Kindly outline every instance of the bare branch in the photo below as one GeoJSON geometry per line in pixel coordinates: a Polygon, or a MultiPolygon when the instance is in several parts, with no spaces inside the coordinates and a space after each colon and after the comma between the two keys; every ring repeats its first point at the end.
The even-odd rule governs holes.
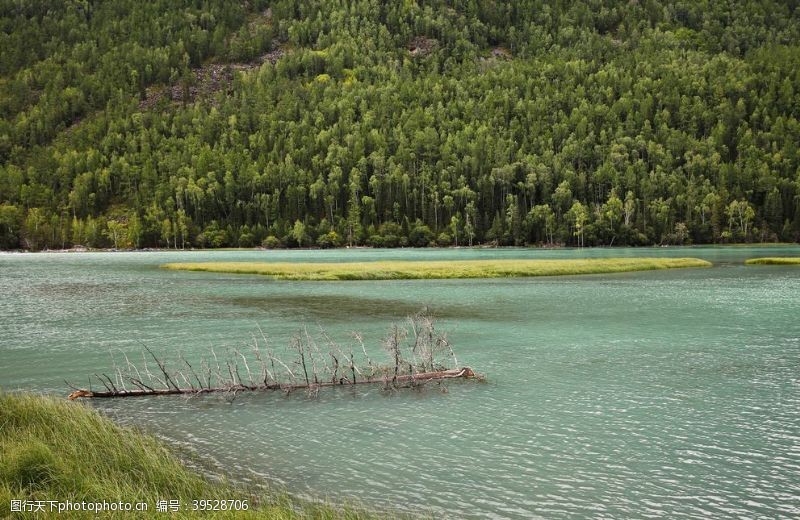
{"type": "Polygon", "coordinates": [[[164,363],[158,359],[152,351],[147,346],[142,343],[144,347],[150,354],[159,367],[164,377],[167,384],[165,386],[169,387],[169,383],[176,389],[180,389],[174,382],[166,370],[164,363]]]}
{"type": "Polygon", "coordinates": [[[246,358],[238,349],[234,351],[242,358],[242,359],[248,375],[248,379],[250,383],[251,387],[254,383],[252,378],[252,374],[248,364],[246,358]]]}
{"type": "Polygon", "coordinates": [[[89,390],[80,389],[64,381],[73,391],[69,398],[171,395],[184,395],[192,397],[207,393],[222,393],[234,400],[240,391],[267,390],[282,390],[286,393],[303,388],[310,397],[317,396],[321,388],[341,385],[380,384],[387,391],[394,392],[401,388],[413,388],[419,390],[427,383],[433,381],[439,383],[455,378],[483,379],[467,367],[444,369],[446,365],[436,356],[449,356],[454,366],[459,366],[454,350],[446,335],[437,331],[432,317],[424,312],[408,318],[407,323],[393,324],[383,342],[383,346],[390,356],[391,364],[379,366],[372,363],[361,335],[355,332],[351,335],[359,345],[370,370],[368,375],[361,371],[355,359],[353,342],[348,343],[347,353],[320,326],[318,335],[311,335],[306,327],[293,337],[289,346],[297,355],[295,364],[302,369],[301,378],[269,348],[265,334],[258,328],[265,343],[266,359],[262,354],[258,339],[253,335],[251,360],[240,348],[229,348],[224,360],[219,357],[211,346],[212,361],[200,358],[200,374],[179,350],[177,357],[189,370],[168,371],[164,360],[143,344],[141,371],[123,351],[126,373],[119,367],[110,351],[114,377],[104,373],[94,375],[104,389],[96,392],[92,389],[92,376],[88,382],[89,390]],[[257,381],[249,364],[254,357],[260,368],[257,381]],[[158,365],[159,374],[155,375],[149,371],[148,357],[158,365]],[[319,337],[328,347],[328,354],[321,353],[318,342],[319,337]],[[242,378],[238,358],[241,358],[249,384],[242,378]],[[222,375],[222,362],[226,366],[227,376],[222,375]],[[285,375],[275,368],[277,364],[285,371],[285,375]],[[216,381],[212,384],[214,368],[216,372],[216,381]],[[129,383],[136,388],[129,389],[125,383],[129,383]],[[150,384],[144,383],[144,374],[150,384]]]}
{"type": "Polygon", "coordinates": [[[199,388],[203,388],[203,385],[198,375],[195,371],[190,363],[184,357],[182,352],[179,352],[179,357],[182,362],[187,366],[198,383],[199,388]]]}

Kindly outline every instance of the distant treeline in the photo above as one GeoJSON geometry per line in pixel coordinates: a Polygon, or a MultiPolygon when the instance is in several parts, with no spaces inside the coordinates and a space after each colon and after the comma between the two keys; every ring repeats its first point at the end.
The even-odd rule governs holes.
{"type": "Polygon", "coordinates": [[[0,248],[124,247],[335,246],[347,245],[400,246],[499,244],[628,245],[800,240],[800,1],[595,0],[572,2],[533,0],[330,1],[118,0],[0,0],[0,248]],[[250,64],[251,71],[233,72],[231,84],[206,95],[193,95],[210,64],[250,64]],[[281,57],[252,68],[264,54],[278,51],[281,57]],[[157,95],[178,90],[182,96],[157,95]]]}

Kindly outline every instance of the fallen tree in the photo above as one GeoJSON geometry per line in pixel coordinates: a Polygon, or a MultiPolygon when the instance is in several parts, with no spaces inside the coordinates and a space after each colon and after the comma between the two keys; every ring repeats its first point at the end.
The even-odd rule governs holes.
{"type": "Polygon", "coordinates": [[[315,390],[317,388],[344,385],[373,384],[393,385],[397,386],[406,384],[412,386],[431,381],[463,378],[468,379],[477,377],[471,368],[464,367],[459,369],[451,369],[435,372],[409,374],[398,376],[393,382],[389,377],[373,378],[356,381],[350,381],[343,378],[336,382],[327,382],[289,385],[273,384],[262,384],[248,385],[244,384],[216,387],[162,388],[148,388],[132,390],[118,390],[93,391],[82,389],[75,390],[67,397],[71,400],[82,398],[102,398],[194,394],[247,391],[257,391],[278,390],[291,391],[301,389],[315,390]]]}
{"type": "Polygon", "coordinates": [[[79,388],[67,383],[74,391],[67,396],[71,400],[82,398],[111,398],[174,395],[194,396],[213,393],[236,393],[246,391],[289,391],[304,390],[314,397],[321,388],[363,385],[381,385],[386,389],[417,387],[433,382],[441,383],[452,379],[483,379],[468,367],[459,367],[455,354],[445,334],[437,331],[433,316],[427,310],[408,318],[406,325],[393,324],[382,344],[392,360],[388,365],[377,365],[372,362],[360,334],[352,332],[352,340],[347,347],[340,346],[322,329],[319,334],[327,347],[327,353],[323,354],[316,339],[306,330],[292,338],[289,347],[295,358],[287,364],[270,348],[266,335],[261,330],[260,339],[253,335],[249,351],[235,349],[222,361],[211,348],[211,358],[202,360],[199,365],[192,365],[180,354],[181,369],[168,369],[166,361],[158,356],[147,346],[143,344],[142,361],[137,367],[124,353],[125,365],[121,368],[113,359],[113,373],[94,374],[89,379],[89,388],[79,388]],[[155,374],[149,368],[148,357],[158,368],[155,374]],[[102,389],[92,389],[92,381],[99,382],[102,389]],[[258,370],[254,374],[251,364],[258,370]]]}

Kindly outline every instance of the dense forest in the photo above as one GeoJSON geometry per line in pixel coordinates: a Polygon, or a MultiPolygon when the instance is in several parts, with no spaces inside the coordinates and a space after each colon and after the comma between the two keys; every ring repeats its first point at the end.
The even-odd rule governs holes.
{"type": "Polygon", "coordinates": [[[0,0],[0,249],[91,247],[289,247],[365,245],[378,247],[491,244],[638,245],[800,240],[800,1],[692,0],[519,0],[302,0],[0,0]]]}

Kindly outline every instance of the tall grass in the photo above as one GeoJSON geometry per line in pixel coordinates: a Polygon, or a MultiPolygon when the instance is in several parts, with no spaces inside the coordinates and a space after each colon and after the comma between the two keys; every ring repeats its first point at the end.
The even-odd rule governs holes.
{"type": "Polygon", "coordinates": [[[748,259],[745,262],[746,265],[800,265],[800,257],[765,257],[761,258],[748,259]]]}
{"type": "Polygon", "coordinates": [[[601,259],[524,260],[412,261],[385,261],[354,263],[284,263],[228,262],[171,263],[162,265],[165,269],[263,275],[282,280],[373,280],[525,277],[611,273],[631,271],[712,266],[708,261],[691,258],[609,258],[601,259]]]}
{"type": "MultiPolygon", "coordinates": [[[[38,396],[0,393],[0,519],[10,515],[11,500],[49,500],[79,502],[147,502],[149,507],[147,515],[139,513],[138,517],[156,516],[156,502],[160,500],[180,500],[185,510],[177,513],[170,513],[170,518],[189,518],[201,515],[206,518],[265,518],[276,519],[317,518],[322,519],[365,518],[364,513],[296,502],[281,492],[252,494],[223,482],[211,482],[189,470],[158,440],[139,431],[118,426],[86,405],[38,396]],[[248,500],[248,512],[191,513],[192,501],[201,499],[229,500],[234,499],[248,500]]],[[[135,517],[137,513],[102,513],[103,517],[135,517]]],[[[92,518],[93,513],[73,513],[67,517],[92,518]]],[[[22,513],[21,517],[34,517],[35,513],[22,513]]]]}

